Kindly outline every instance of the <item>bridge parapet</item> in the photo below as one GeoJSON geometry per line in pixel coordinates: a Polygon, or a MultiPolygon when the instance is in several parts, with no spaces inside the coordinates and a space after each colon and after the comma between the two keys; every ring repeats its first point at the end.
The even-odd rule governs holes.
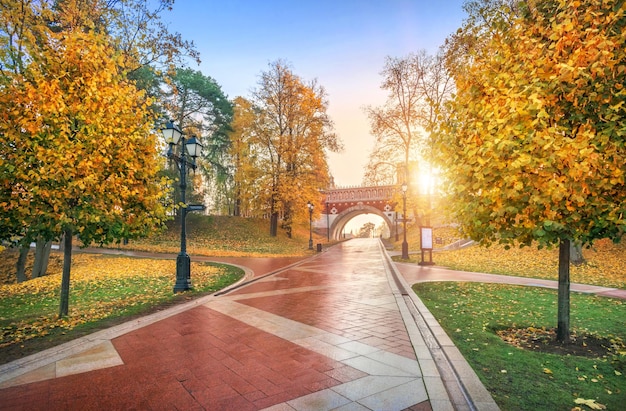
{"type": "Polygon", "coordinates": [[[383,185],[377,186],[362,187],[358,186],[354,187],[338,187],[322,191],[326,195],[325,202],[362,201],[384,200],[389,201],[393,198],[394,194],[400,190],[399,186],[395,185],[383,185]]]}

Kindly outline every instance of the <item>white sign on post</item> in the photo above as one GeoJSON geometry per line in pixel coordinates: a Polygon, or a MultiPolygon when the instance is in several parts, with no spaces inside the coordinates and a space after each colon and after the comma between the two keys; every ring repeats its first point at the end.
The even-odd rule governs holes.
{"type": "Polygon", "coordinates": [[[432,228],[430,227],[420,227],[421,233],[421,249],[426,250],[432,250],[433,248],[433,243],[432,228]]]}

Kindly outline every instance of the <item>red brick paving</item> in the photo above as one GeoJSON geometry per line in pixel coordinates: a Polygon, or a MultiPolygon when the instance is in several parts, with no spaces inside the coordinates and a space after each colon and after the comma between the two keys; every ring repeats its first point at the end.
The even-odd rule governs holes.
{"type": "Polygon", "coordinates": [[[351,373],[356,378],[362,376],[345,365],[201,306],[114,339],[113,343],[125,365],[5,389],[1,391],[0,410],[64,410],[73,409],[90,410],[113,409],[186,409],[255,410],[267,407],[342,383],[351,373]]]}
{"type": "MultiPolygon", "coordinates": [[[[338,278],[340,271],[328,272],[313,272],[309,270],[320,266],[319,260],[314,260],[275,276],[283,281],[259,282],[230,294],[239,295],[269,291],[279,289],[293,289],[312,286],[329,285],[327,289],[285,294],[278,300],[273,296],[239,299],[238,302],[268,312],[373,346],[415,360],[415,353],[407,333],[400,313],[396,309],[383,312],[377,308],[368,311],[359,301],[363,299],[380,297],[380,275],[375,276],[368,285],[368,272],[359,273],[358,277],[352,279],[355,285],[350,284],[352,273],[338,278]],[[331,284],[342,283],[341,288],[333,288],[331,284]],[[306,300],[306,308],[301,307],[306,300]]],[[[383,294],[388,297],[390,292],[383,294]]]]}
{"type": "MultiPolygon", "coordinates": [[[[123,361],[124,365],[14,387],[0,390],[0,410],[18,410],[182,409],[189,410],[258,410],[363,377],[363,372],[203,306],[194,308],[113,339],[112,343],[123,361]]],[[[238,296],[237,302],[413,359],[415,355],[398,310],[370,309],[362,300],[390,298],[390,290],[386,278],[380,276],[380,268],[368,270],[368,262],[357,258],[356,272],[342,272],[334,269],[338,256],[322,255],[297,267],[232,292],[229,296],[238,296]],[[288,289],[296,292],[279,293],[280,298],[256,296],[250,294],[288,289]]],[[[257,278],[301,259],[254,259],[250,262],[257,278]]],[[[422,411],[430,409],[430,403],[425,401],[406,410],[422,411]]],[[[240,258],[225,258],[219,260],[246,266],[240,258]]]]}

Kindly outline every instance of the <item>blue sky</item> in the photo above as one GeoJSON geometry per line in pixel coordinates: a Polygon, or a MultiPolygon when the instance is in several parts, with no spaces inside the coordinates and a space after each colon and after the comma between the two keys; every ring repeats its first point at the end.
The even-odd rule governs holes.
{"type": "Polygon", "coordinates": [[[163,16],[171,31],[179,32],[187,40],[194,41],[202,59],[201,66],[191,66],[216,79],[230,99],[239,96],[249,97],[250,91],[256,87],[260,73],[267,70],[269,63],[281,59],[290,64],[294,73],[307,81],[315,78],[326,89],[330,103],[329,113],[335,124],[335,131],[345,144],[343,153],[329,155],[330,168],[337,184],[343,186],[360,184],[368,156],[372,149],[374,139],[369,132],[369,122],[362,108],[368,105],[377,106],[383,104],[386,97],[379,87],[382,79],[380,75],[386,56],[401,57],[423,49],[434,55],[447,36],[461,26],[464,15],[462,8],[463,0],[294,0],[290,1],[280,0],[177,0],[172,11],[163,16]]]}

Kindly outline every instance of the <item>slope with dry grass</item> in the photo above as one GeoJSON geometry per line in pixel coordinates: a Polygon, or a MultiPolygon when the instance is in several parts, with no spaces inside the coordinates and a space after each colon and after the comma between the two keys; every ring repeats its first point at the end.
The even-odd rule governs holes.
{"type": "MultiPolygon", "coordinates": [[[[293,238],[288,238],[282,231],[275,237],[269,236],[269,221],[262,219],[254,219],[226,216],[206,216],[191,214],[187,216],[187,250],[189,254],[194,255],[244,257],[270,257],[301,256],[306,255],[309,235],[308,227],[296,226],[293,230],[293,238]]],[[[159,234],[146,239],[132,241],[126,245],[115,246],[124,249],[163,253],[174,253],[180,250],[180,226],[177,219],[169,223],[167,230],[159,234]]],[[[314,236],[314,240],[319,240],[319,236],[314,236]]]]}
{"type": "MultiPolygon", "coordinates": [[[[475,245],[460,250],[436,251],[433,256],[433,260],[437,265],[456,270],[488,273],[554,280],[558,279],[558,249],[539,249],[535,247],[511,248],[507,250],[503,245],[493,245],[489,247],[475,245]]],[[[626,240],[616,244],[607,239],[595,241],[593,247],[583,250],[583,254],[586,260],[584,264],[577,266],[571,265],[571,281],[578,283],[626,289],[626,240]]],[[[460,237],[452,228],[435,229],[434,236],[452,241],[460,237]]],[[[419,241],[418,230],[408,230],[408,240],[411,252],[419,251],[419,241]]],[[[412,259],[417,261],[418,256],[413,254],[412,259]]],[[[400,249],[400,242],[394,245],[400,249]]]]}

